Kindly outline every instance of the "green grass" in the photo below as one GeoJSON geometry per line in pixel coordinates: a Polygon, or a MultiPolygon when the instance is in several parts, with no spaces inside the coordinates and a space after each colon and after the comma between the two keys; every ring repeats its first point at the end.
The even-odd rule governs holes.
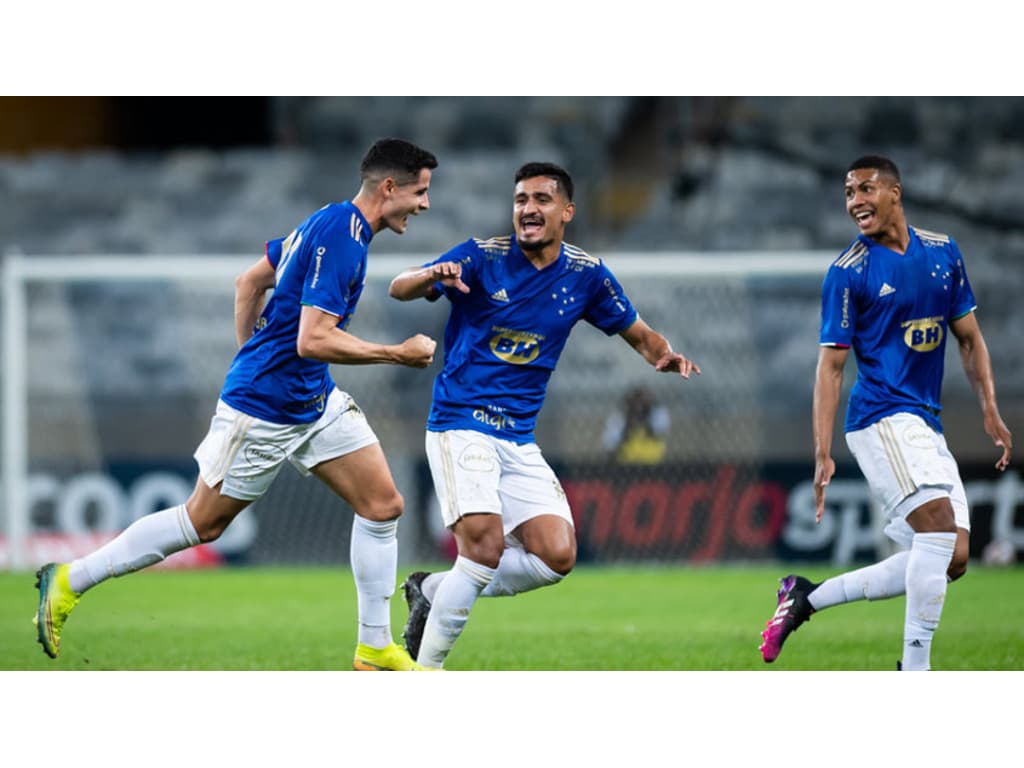
{"type": "MultiPolygon", "coordinates": [[[[892,670],[900,653],[904,599],[855,603],[821,612],[791,637],[776,664],[764,665],[758,651],[759,633],[774,609],[777,580],[787,567],[663,567],[579,568],[561,584],[513,598],[481,599],[445,667],[455,670],[892,670]]],[[[340,569],[237,569],[206,571],[149,571],[107,582],[85,596],[66,626],[60,659],[50,660],[40,651],[30,619],[37,605],[33,574],[0,573],[0,670],[348,670],[355,643],[355,595],[350,572],[340,569]]],[[[1024,568],[990,569],[974,566],[968,576],[951,586],[932,654],[933,667],[943,670],[1024,670],[1024,568]]],[[[407,612],[399,592],[392,601],[394,634],[398,637],[407,612]]],[[[801,571],[816,581],[836,571],[815,566],[801,571]]]]}

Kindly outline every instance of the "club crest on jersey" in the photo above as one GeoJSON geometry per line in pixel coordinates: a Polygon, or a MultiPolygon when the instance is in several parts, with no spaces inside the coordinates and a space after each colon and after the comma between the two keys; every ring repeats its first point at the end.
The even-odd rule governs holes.
{"type": "Polygon", "coordinates": [[[539,354],[539,343],[544,337],[539,334],[514,330],[501,327],[494,327],[489,346],[493,354],[500,359],[506,362],[518,365],[526,364],[536,359],[539,354]]]}
{"type": "Polygon", "coordinates": [[[904,335],[904,342],[910,348],[918,352],[928,352],[937,348],[943,341],[942,316],[937,316],[902,322],[901,327],[906,329],[904,335]]]}

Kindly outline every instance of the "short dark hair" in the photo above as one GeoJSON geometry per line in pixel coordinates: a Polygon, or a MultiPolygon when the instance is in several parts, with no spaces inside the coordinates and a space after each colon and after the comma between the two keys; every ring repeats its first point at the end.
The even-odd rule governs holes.
{"type": "Polygon", "coordinates": [[[514,177],[514,183],[518,184],[523,179],[545,176],[554,179],[556,183],[562,190],[570,202],[573,200],[574,188],[573,182],[568,172],[556,164],[548,162],[529,162],[519,168],[514,177]]]}
{"type": "Polygon", "coordinates": [[[438,164],[436,157],[431,153],[405,140],[394,138],[384,138],[375,142],[369,149],[361,162],[360,171],[363,180],[377,176],[383,177],[392,174],[400,184],[413,182],[422,169],[435,169],[438,164]]]}
{"type": "Polygon", "coordinates": [[[847,173],[857,170],[864,169],[873,169],[878,170],[880,174],[890,176],[897,184],[901,183],[900,173],[896,165],[893,161],[886,157],[878,155],[866,155],[859,158],[849,165],[847,173]]]}

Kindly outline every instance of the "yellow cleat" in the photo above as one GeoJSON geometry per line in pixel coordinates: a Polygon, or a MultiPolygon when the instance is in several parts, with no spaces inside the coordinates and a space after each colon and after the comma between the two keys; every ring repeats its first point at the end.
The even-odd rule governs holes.
{"type": "Polygon", "coordinates": [[[46,654],[55,659],[60,651],[61,633],[65,622],[72,609],[78,604],[80,596],[71,589],[68,578],[69,565],[49,563],[36,572],[37,579],[36,586],[39,591],[39,605],[33,621],[37,628],[37,639],[46,654]]]}
{"type": "Polygon", "coordinates": [[[360,671],[420,671],[424,669],[413,660],[405,649],[396,643],[393,642],[384,648],[378,649],[362,643],[358,644],[353,662],[353,670],[360,671]]]}

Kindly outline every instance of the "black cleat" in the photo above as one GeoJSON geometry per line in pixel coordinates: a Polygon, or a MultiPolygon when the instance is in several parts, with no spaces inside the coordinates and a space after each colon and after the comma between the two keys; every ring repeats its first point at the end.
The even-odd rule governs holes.
{"type": "Polygon", "coordinates": [[[763,642],[760,647],[764,661],[769,664],[777,658],[787,637],[803,623],[809,620],[814,610],[807,597],[818,585],[802,577],[792,574],[782,578],[777,597],[777,607],[773,616],[767,623],[767,627],[762,633],[763,642]]]}
{"type": "Polygon", "coordinates": [[[409,609],[409,614],[402,635],[406,649],[413,660],[417,659],[424,629],[431,607],[430,601],[426,598],[421,589],[423,580],[430,574],[426,572],[414,572],[408,576],[402,585],[405,600],[409,609]]]}

